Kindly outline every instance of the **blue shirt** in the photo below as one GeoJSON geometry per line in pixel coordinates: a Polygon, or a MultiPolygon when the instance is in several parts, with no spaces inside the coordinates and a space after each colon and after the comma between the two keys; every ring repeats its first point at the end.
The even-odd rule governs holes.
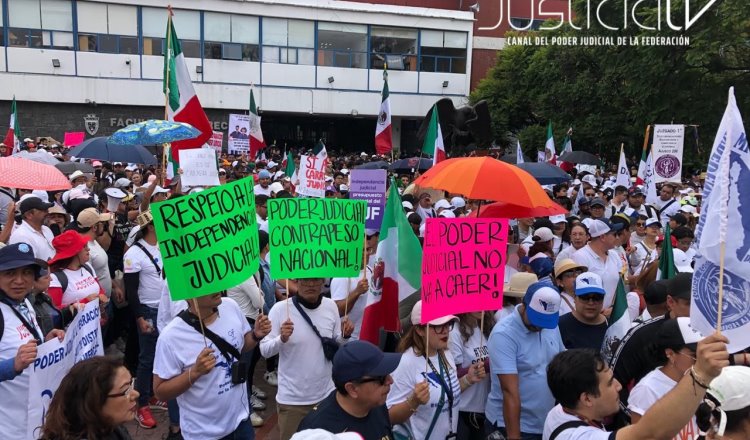
{"type": "Polygon", "coordinates": [[[555,401],[547,385],[546,370],[549,363],[556,354],[565,350],[558,329],[544,329],[540,332],[531,332],[525,326],[519,311],[520,304],[510,316],[495,325],[488,340],[491,372],[491,389],[486,407],[486,418],[501,428],[506,426],[503,413],[503,394],[497,374],[513,374],[518,375],[521,408],[520,417],[520,426],[523,433],[542,434],[547,413],[553,408],[555,401]]]}

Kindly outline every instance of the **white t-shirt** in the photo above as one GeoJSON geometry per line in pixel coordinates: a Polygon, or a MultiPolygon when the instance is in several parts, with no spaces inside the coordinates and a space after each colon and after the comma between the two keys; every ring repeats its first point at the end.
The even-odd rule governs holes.
{"type": "Polygon", "coordinates": [[[266,232],[268,232],[268,223],[267,219],[262,219],[256,212],[256,219],[258,226],[259,230],[266,232]]]}
{"type": "MultiPolygon", "coordinates": [[[[0,431],[3,439],[25,439],[27,434],[29,386],[30,375],[33,369],[33,364],[25,369],[23,373],[10,380],[0,381],[0,395],[5,403],[0,412],[0,431]]],[[[14,359],[20,346],[35,338],[22,323],[7,304],[0,302],[0,308],[4,321],[3,337],[0,341],[0,360],[14,359]]],[[[33,320],[31,324],[35,326],[40,336],[45,337],[36,321],[36,315],[32,306],[29,301],[25,300],[26,305],[31,313],[33,320]]]]}
{"type": "MultiPolygon", "coordinates": [[[[418,439],[426,439],[429,427],[434,417],[443,389],[437,376],[426,364],[425,358],[416,356],[412,348],[403,353],[398,366],[391,376],[393,380],[386,404],[389,408],[406,400],[412,394],[416,384],[427,380],[429,384],[429,402],[419,406],[417,411],[413,413],[405,423],[393,427],[393,432],[405,435],[411,434],[411,438],[418,439]]],[[[454,396],[452,422],[450,427],[449,406],[448,396],[444,396],[444,403],[429,439],[443,439],[451,432],[456,432],[458,420],[458,408],[461,403],[461,392],[454,361],[449,349],[443,353],[448,362],[449,372],[443,372],[443,380],[449,383],[454,396]]],[[[440,373],[438,356],[436,355],[429,358],[436,371],[440,373]]]]}
{"type": "Polygon", "coordinates": [[[603,307],[606,309],[613,304],[617,286],[623,266],[622,261],[616,251],[612,249],[608,250],[606,259],[602,259],[591,249],[588,244],[574,253],[571,258],[577,263],[587,267],[590,272],[594,272],[602,278],[603,286],[605,290],[605,295],[603,307]]]}
{"type": "Polygon", "coordinates": [[[171,301],[170,292],[166,282],[162,291],[162,294],[158,308],[157,317],[157,328],[160,333],[163,332],[167,325],[182,311],[188,309],[188,304],[186,300],[171,301]]]}
{"type": "Polygon", "coordinates": [[[107,297],[111,297],[112,285],[112,281],[109,270],[108,259],[108,254],[97,241],[91,240],[89,243],[90,259],[89,263],[93,268],[96,274],[97,278],[107,297]]]}
{"type": "MultiPolygon", "coordinates": [[[[582,426],[568,429],[560,433],[555,440],[615,440],[616,432],[608,432],[603,429],[592,426],[582,426]]],[[[581,421],[576,416],[569,414],[563,411],[562,407],[558,404],[551,409],[547,415],[545,422],[542,440],[549,440],[552,433],[560,426],[565,423],[573,421],[581,421]]]]}
{"type": "MultiPolygon", "coordinates": [[[[460,326],[457,322],[450,334],[449,343],[449,348],[456,364],[458,367],[467,368],[476,363],[483,362],[488,358],[487,339],[477,327],[466,342],[460,332],[460,326]]],[[[459,406],[459,411],[484,413],[485,409],[485,405],[489,394],[490,386],[490,377],[489,373],[482,381],[474,384],[461,392],[461,400],[459,406]]]]}
{"type": "Polygon", "coordinates": [[[271,197],[271,192],[270,185],[264,189],[260,184],[256,184],[254,187],[254,194],[257,195],[265,195],[269,197],[271,197]]]}
{"type": "MultiPolygon", "coordinates": [[[[362,278],[362,271],[359,276],[354,278],[331,278],[330,288],[331,299],[335,301],[343,300],[348,297],[350,293],[354,290],[362,278]]],[[[356,299],[353,305],[351,303],[347,313],[348,319],[354,324],[355,328],[351,336],[351,340],[358,340],[361,328],[363,315],[367,300],[367,291],[356,299]]],[[[370,267],[366,267],[367,275],[368,279],[372,274],[370,267]]]]}
{"type": "MultiPolygon", "coordinates": [[[[209,347],[214,349],[217,362],[213,370],[209,373],[194,380],[192,387],[176,398],[180,409],[180,425],[183,437],[187,440],[196,439],[221,438],[233,432],[242,420],[249,418],[249,410],[246,384],[232,385],[231,374],[231,366],[210,339],[206,339],[209,347]]],[[[165,380],[170,379],[181,374],[194,364],[197,357],[205,347],[203,335],[180,319],[173,319],[159,336],[156,347],[153,370],[154,374],[165,380]]],[[[252,330],[236,303],[232,299],[224,298],[219,306],[219,318],[206,327],[231,344],[241,352],[244,345],[244,336],[252,330]]]]}
{"type": "Polygon", "coordinates": [[[559,311],[559,315],[562,316],[573,311],[575,307],[575,301],[573,296],[561,290],[561,302],[559,311]]]}
{"type": "MultiPolygon", "coordinates": [[[[268,313],[272,326],[271,332],[260,342],[261,354],[267,358],[279,354],[278,371],[278,388],[276,399],[278,403],[289,405],[309,405],[319,403],[335,389],[332,379],[332,363],[325,358],[320,340],[299,312],[290,298],[276,303],[268,313]],[[286,343],[281,342],[280,329],[281,325],[288,317],[294,324],[294,331],[286,343]]],[[[321,335],[342,340],[340,319],[337,307],[333,300],[324,297],[318,308],[304,310],[318,330],[321,335]]]]}
{"type": "MultiPolygon", "coordinates": [[[[96,277],[94,270],[89,263],[86,263],[88,270],[82,266],[76,270],[64,269],[63,271],[67,277],[67,287],[63,294],[61,302],[62,308],[75,303],[93,294],[99,294],[101,289],[96,277]]],[[[61,288],[62,286],[58,278],[57,274],[53,272],[50,278],[50,288],[61,288]]]]}
{"type": "Polygon", "coordinates": [[[635,251],[630,255],[629,260],[633,275],[639,275],[645,266],[659,258],[658,253],[658,246],[656,246],[652,249],[649,250],[645,243],[642,242],[635,245],[635,251]]]}
{"type": "MultiPolygon", "coordinates": [[[[652,406],[660,399],[675,387],[677,383],[662,372],[660,368],[656,368],[649,373],[640,380],[631,391],[628,400],[628,407],[631,411],[643,416],[648,410],[652,406]]],[[[694,440],[698,438],[699,432],[694,416],[690,421],[672,440],[694,440]]]]}
{"type": "Polygon", "coordinates": [[[51,229],[44,225],[41,226],[41,232],[34,230],[25,220],[22,223],[12,230],[8,244],[14,244],[23,242],[29,244],[34,251],[35,258],[45,261],[47,261],[55,255],[56,251],[51,243],[54,237],[51,229]]]}
{"type": "Polygon", "coordinates": [[[570,258],[572,257],[573,253],[574,253],[579,249],[577,249],[572,245],[566,247],[556,255],[556,261],[559,261],[563,259],[570,258]]]}
{"type": "Polygon", "coordinates": [[[254,275],[252,276],[239,285],[227,290],[227,296],[236,302],[245,316],[254,320],[259,316],[259,310],[263,308],[263,297],[254,275]]]}
{"type": "Polygon", "coordinates": [[[134,245],[124,254],[124,273],[139,273],[139,285],[138,292],[140,303],[156,309],[159,304],[165,282],[160,273],[163,268],[163,263],[159,247],[150,245],[144,240],[137,241],[149,252],[159,266],[158,272],[152,261],[138,246],[134,245]]]}

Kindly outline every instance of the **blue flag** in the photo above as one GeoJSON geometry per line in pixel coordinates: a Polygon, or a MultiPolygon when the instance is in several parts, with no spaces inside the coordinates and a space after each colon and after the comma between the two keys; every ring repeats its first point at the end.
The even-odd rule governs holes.
{"type": "Polygon", "coordinates": [[[728,351],[733,353],[750,346],[750,152],[742,119],[734,95],[734,89],[730,87],[728,104],[712,147],[702,199],[701,216],[696,232],[696,241],[698,245],[692,289],[692,298],[690,315],[693,328],[704,335],[712,334],[717,328],[719,309],[719,277],[721,261],[721,247],[725,246],[724,259],[723,290],[721,330],[729,340],[728,351]],[[732,231],[731,239],[727,239],[727,230],[732,231]]]}

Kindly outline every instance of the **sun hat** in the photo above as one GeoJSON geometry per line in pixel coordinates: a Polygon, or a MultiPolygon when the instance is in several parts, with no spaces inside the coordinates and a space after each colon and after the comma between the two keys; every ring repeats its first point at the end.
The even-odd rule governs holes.
{"type": "Polygon", "coordinates": [[[601,278],[598,274],[591,272],[584,272],[576,277],[575,288],[575,292],[576,296],[581,296],[591,294],[596,294],[605,295],[606,293],[603,287],[603,283],[601,278]]]}
{"type": "Polygon", "coordinates": [[[559,320],[559,311],[561,300],[561,295],[557,290],[545,282],[536,282],[529,287],[522,301],[526,307],[526,315],[528,320],[531,325],[542,328],[551,329],[556,328],[559,320]]]}
{"type": "Polygon", "coordinates": [[[111,218],[111,214],[106,214],[100,213],[94,208],[87,208],[80,211],[76,219],[77,224],[84,228],[89,228],[100,222],[108,222],[111,218]]]}
{"type": "Polygon", "coordinates": [[[56,214],[61,215],[68,216],[68,214],[63,207],[57,204],[53,204],[53,205],[48,211],[48,215],[52,215],[56,214]]]}
{"type": "Polygon", "coordinates": [[[73,257],[79,253],[87,244],[90,240],[90,237],[82,235],[74,230],[68,230],[55,237],[52,241],[52,245],[56,251],[54,257],[49,260],[47,264],[51,265],[58,261],[73,257]]]}
{"type": "Polygon", "coordinates": [[[529,286],[538,281],[536,274],[525,272],[517,272],[512,275],[507,283],[505,283],[503,292],[504,296],[518,298],[522,298],[525,294],[529,286]]]}
{"type": "MultiPolygon", "coordinates": [[[[422,305],[422,301],[420,300],[415,303],[411,312],[410,319],[412,325],[421,325],[422,305]]],[[[455,315],[447,315],[442,317],[431,320],[426,324],[433,326],[437,326],[442,325],[448,322],[458,319],[455,315]]]]}
{"type": "Polygon", "coordinates": [[[85,177],[85,175],[82,171],[78,170],[77,170],[72,173],[68,177],[71,182],[75,180],[80,177],[85,177]]]}
{"type": "Polygon", "coordinates": [[[557,278],[564,273],[571,270],[578,269],[584,272],[588,271],[588,268],[575,262],[575,261],[569,258],[562,258],[555,261],[554,270],[554,274],[555,278],[557,278]]]}

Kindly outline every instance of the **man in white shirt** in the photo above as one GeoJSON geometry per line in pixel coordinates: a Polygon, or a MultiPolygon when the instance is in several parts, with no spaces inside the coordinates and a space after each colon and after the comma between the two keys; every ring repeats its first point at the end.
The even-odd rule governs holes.
{"type": "Polygon", "coordinates": [[[258,176],[258,183],[254,187],[254,193],[257,195],[264,195],[271,198],[271,190],[270,186],[271,182],[271,175],[269,171],[264,169],[259,171],[258,176]]]}
{"type": "Polygon", "coordinates": [[[680,203],[675,197],[675,191],[676,189],[674,185],[670,183],[664,183],[661,188],[658,199],[655,204],[659,210],[661,225],[665,227],[673,215],[680,211],[680,203]]]}
{"type": "Polygon", "coordinates": [[[604,218],[590,221],[589,232],[591,239],[588,244],[574,253],[571,257],[575,262],[588,268],[590,272],[597,273],[602,279],[604,288],[606,292],[604,303],[605,309],[612,306],[619,278],[623,268],[623,263],[614,248],[618,245],[618,238],[616,234],[623,229],[623,223],[612,223],[604,218]]]}
{"type": "Polygon", "coordinates": [[[51,243],[54,237],[52,231],[43,224],[49,210],[54,204],[50,203],[46,203],[36,196],[29,196],[19,203],[19,208],[23,221],[16,229],[12,231],[9,244],[19,243],[23,242],[29,244],[32,248],[36,257],[43,261],[47,261],[53,257],[56,252],[51,243]]]}
{"type": "Polygon", "coordinates": [[[268,222],[267,217],[268,213],[267,206],[267,201],[269,197],[265,195],[256,193],[255,198],[256,216],[256,220],[258,224],[259,230],[263,231],[268,232],[268,222]]]}
{"type": "Polygon", "coordinates": [[[278,388],[276,399],[278,406],[278,421],[281,440],[289,440],[296,431],[301,420],[320,402],[334,390],[332,378],[332,362],[324,354],[321,337],[341,343],[353,333],[354,325],[348,320],[340,320],[338,309],[334,301],[321,295],[324,279],[320,278],[298,279],[298,295],[286,300],[278,302],[271,308],[269,315],[272,325],[270,334],[260,342],[261,354],[267,358],[279,354],[278,377],[278,388]],[[303,314],[308,316],[315,329],[307,321],[303,314]],[[295,325],[299,329],[295,333],[295,325]]]}

